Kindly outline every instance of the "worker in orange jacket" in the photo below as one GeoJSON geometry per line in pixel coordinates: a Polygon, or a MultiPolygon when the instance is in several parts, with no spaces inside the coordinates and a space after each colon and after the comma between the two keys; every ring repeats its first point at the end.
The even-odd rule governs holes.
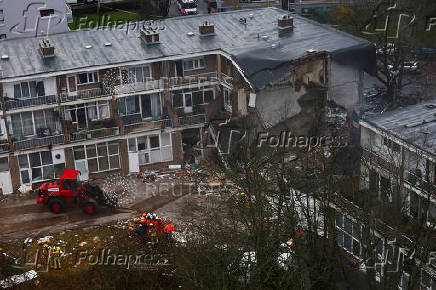
{"type": "Polygon", "coordinates": [[[171,225],[171,220],[169,220],[168,219],[167,224],[164,229],[165,236],[166,238],[170,238],[175,229],[174,225],[172,223],[171,225]]]}

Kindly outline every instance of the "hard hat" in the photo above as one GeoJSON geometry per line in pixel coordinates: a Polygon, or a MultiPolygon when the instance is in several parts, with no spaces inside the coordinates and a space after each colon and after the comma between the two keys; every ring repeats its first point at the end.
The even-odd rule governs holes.
{"type": "Polygon", "coordinates": [[[147,215],[144,213],[143,212],[142,217],[145,217],[147,215]]]}
{"type": "Polygon", "coordinates": [[[150,226],[154,226],[153,223],[150,223],[150,226]]]}
{"type": "Polygon", "coordinates": [[[154,219],[155,218],[158,216],[155,214],[152,215],[154,219]]]}
{"type": "Polygon", "coordinates": [[[147,218],[151,218],[151,214],[149,213],[147,213],[147,218]]]}

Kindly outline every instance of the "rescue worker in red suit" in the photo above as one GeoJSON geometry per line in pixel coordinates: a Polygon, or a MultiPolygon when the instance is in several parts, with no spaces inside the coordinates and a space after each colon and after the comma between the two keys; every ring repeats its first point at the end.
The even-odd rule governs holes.
{"type": "Polygon", "coordinates": [[[171,225],[171,220],[169,220],[168,219],[167,224],[164,229],[165,236],[167,239],[171,239],[170,238],[175,229],[174,225],[172,223],[171,225]]]}

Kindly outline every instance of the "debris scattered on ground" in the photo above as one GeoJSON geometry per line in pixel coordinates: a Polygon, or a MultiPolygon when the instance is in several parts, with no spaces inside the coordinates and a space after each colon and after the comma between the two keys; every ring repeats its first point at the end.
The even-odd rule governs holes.
{"type": "Polygon", "coordinates": [[[36,243],[41,244],[50,242],[50,240],[54,237],[52,236],[46,236],[37,240],[39,241],[36,243]]]}
{"type": "Polygon", "coordinates": [[[32,242],[32,238],[27,238],[24,240],[24,244],[27,244],[32,242]]]}
{"type": "Polygon", "coordinates": [[[21,185],[18,189],[19,192],[24,194],[27,193],[31,192],[32,191],[32,187],[29,185],[23,185],[25,184],[21,185]]]}
{"type": "Polygon", "coordinates": [[[88,244],[87,243],[87,242],[82,242],[78,245],[80,246],[83,247],[88,244]]]}
{"type": "Polygon", "coordinates": [[[104,183],[101,188],[103,192],[104,192],[108,199],[108,203],[115,207],[123,207],[133,203],[136,198],[137,188],[135,182],[131,177],[120,174],[116,174],[108,177],[104,180],[104,183]]]}
{"type": "Polygon", "coordinates": [[[22,274],[12,276],[0,281],[0,286],[3,288],[7,288],[32,280],[38,276],[37,272],[35,270],[31,270],[22,274]]]}

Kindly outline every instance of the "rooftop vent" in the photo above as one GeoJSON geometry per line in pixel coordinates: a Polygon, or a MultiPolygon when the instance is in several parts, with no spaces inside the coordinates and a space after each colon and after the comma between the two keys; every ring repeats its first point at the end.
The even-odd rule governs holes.
{"type": "Polygon", "coordinates": [[[112,43],[111,42],[107,42],[103,45],[108,46],[112,46],[112,43]]]}
{"type": "Polygon", "coordinates": [[[40,39],[39,41],[39,45],[41,53],[44,58],[54,57],[55,48],[53,42],[49,39],[40,39]]]}
{"type": "Polygon", "coordinates": [[[9,55],[5,54],[3,54],[2,56],[1,54],[1,59],[4,60],[8,60],[9,59],[9,55]]]}
{"type": "Polygon", "coordinates": [[[159,34],[156,29],[150,28],[144,28],[146,29],[141,29],[140,33],[140,37],[145,41],[147,45],[159,44],[160,43],[159,34]]]}
{"type": "Polygon", "coordinates": [[[187,35],[191,37],[195,35],[193,32],[188,32],[187,35]]]}
{"type": "Polygon", "coordinates": [[[289,15],[285,15],[278,19],[278,28],[281,29],[292,29],[293,27],[293,17],[289,15]]]}
{"type": "Polygon", "coordinates": [[[247,19],[245,17],[241,17],[239,20],[240,23],[243,24],[247,24],[247,19]]]}
{"type": "Polygon", "coordinates": [[[86,50],[87,49],[91,49],[92,47],[92,45],[85,45],[86,50]]]}
{"type": "Polygon", "coordinates": [[[199,31],[200,35],[206,36],[207,35],[214,35],[215,33],[214,28],[214,24],[211,23],[205,20],[203,24],[199,26],[199,31]]]}

